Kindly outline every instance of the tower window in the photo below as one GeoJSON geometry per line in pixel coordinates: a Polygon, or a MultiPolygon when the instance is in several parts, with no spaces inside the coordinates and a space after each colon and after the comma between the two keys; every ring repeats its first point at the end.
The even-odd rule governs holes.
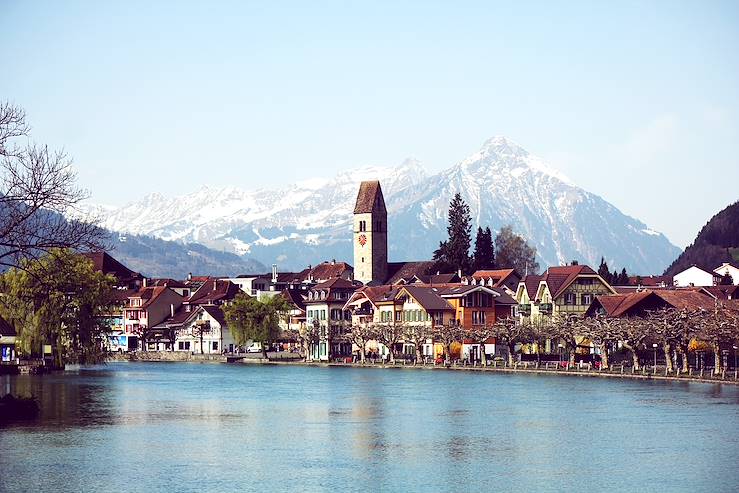
{"type": "Polygon", "coordinates": [[[366,230],[366,221],[363,221],[363,220],[359,222],[359,231],[361,232],[365,232],[366,230]]]}

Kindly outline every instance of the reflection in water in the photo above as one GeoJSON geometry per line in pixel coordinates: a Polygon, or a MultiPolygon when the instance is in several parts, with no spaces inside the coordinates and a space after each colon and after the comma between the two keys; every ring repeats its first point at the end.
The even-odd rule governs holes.
{"type": "Polygon", "coordinates": [[[38,396],[43,413],[37,423],[13,425],[0,430],[0,491],[59,491],[59,476],[64,475],[63,491],[224,491],[258,489],[268,491],[400,490],[405,491],[457,491],[471,488],[486,491],[552,491],[593,489],[587,478],[618,478],[618,489],[640,491],[646,483],[664,490],[732,491],[739,480],[736,464],[739,460],[739,388],[689,383],[640,382],[434,371],[397,371],[224,365],[117,363],[61,375],[0,377],[0,391],[38,396]],[[685,444],[676,444],[675,437],[689,436],[685,444]]]}

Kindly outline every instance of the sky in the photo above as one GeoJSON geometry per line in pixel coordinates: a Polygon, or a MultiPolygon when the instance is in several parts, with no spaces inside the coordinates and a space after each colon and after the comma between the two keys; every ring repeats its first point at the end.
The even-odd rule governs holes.
{"type": "Polygon", "coordinates": [[[64,148],[74,159],[80,183],[97,203],[121,205],[155,191],[168,195],[186,194],[202,186],[275,187],[364,165],[394,166],[413,156],[432,172],[443,170],[476,151],[488,137],[502,134],[543,158],[576,182],[685,248],[711,216],[739,198],[739,2],[696,1],[608,2],[412,2],[408,1],[336,2],[134,2],[0,0],[0,98],[25,108],[35,141],[64,148]]]}

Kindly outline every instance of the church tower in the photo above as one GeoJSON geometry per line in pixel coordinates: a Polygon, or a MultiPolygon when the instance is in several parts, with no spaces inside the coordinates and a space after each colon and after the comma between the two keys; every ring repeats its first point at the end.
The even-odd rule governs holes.
{"type": "Polygon", "coordinates": [[[383,283],[387,278],[388,267],[387,254],[387,213],[382,192],[379,181],[362,181],[360,187],[354,211],[353,229],[354,255],[354,278],[364,283],[383,283]]]}

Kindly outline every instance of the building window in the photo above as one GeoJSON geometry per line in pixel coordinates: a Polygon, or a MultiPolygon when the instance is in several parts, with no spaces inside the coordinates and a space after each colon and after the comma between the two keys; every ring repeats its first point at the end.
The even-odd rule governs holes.
{"type": "Polygon", "coordinates": [[[484,311],[473,311],[472,314],[472,321],[473,325],[484,325],[485,323],[485,315],[486,315],[484,311]]]}
{"type": "Polygon", "coordinates": [[[320,315],[320,319],[322,320],[326,320],[326,310],[321,310],[320,315]]]}
{"type": "Polygon", "coordinates": [[[363,220],[359,222],[359,231],[361,232],[365,232],[366,230],[366,221],[363,221],[363,220]]]}
{"type": "Polygon", "coordinates": [[[212,344],[212,349],[215,351],[219,350],[218,349],[218,343],[217,341],[213,341],[212,344]]]}
{"type": "Polygon", "coordinates": [[[567,305],[575,305],[576,299],[575,301],[576,295],[573,293],[566,293],[564,297],[564,304],[567,305]]]}
{"type": "Polygon", "coordinates": [[[593,299],[593,295],[588,293],[589,294],[582,294],[581,297],[581,304],[584,305],[588,305],[588,306],[592,303],[593,299]]]}

